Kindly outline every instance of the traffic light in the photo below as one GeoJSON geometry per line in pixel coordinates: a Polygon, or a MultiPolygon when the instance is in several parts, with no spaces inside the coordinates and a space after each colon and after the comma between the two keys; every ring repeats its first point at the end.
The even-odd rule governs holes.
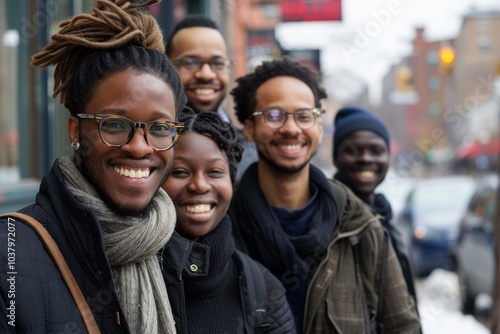
{"type": "Polygon", "coordinates": [[[448,46],[446,46],[441,48],[439,52],[440,62],[440,67],[443,73],[445,74],[449,74],[452,72],[454,64],[455,57],[455,53],[454,49],[448,46]]]}
{"type": "Polygon", "coordinates": [[[403,66],[399,66],[396,70],[395,72],[396,76],[396,91],[404,93],[411,92],[413,91],[412,79],[413,77],[412,71],[409,67],[403,66]]]}

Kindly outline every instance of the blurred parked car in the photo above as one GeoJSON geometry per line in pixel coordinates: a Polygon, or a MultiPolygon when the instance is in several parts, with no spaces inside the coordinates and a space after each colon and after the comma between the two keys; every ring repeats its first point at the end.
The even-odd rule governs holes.
{"type": "Polygon", "coordinates": [[[474,313],[476,297],[482,293],[493,297],[495,259],[494,242],[494,227],[496,204],[496,194],[499,184],[498,175],[490,175],[481,180],[474,194],[460,223],[458,237],[456,244],[453,251],[453,256],[456,263],[456,270],[459,282],[463,313],[468,314],[474,313]]]}
{"type": "Polygon", "coordinates": [[[466,176],[449,176],[437,178],[418,180],[406,198],[405,205],[397,219],[396,223],[403,233],[408,243],[415,274],[419,277],[426,276],[433,270],[437,268],[452,270],[453,264],[450,251],[456,239],[460,220],[474,191],[476,183],[473,178],[466,176]]]}

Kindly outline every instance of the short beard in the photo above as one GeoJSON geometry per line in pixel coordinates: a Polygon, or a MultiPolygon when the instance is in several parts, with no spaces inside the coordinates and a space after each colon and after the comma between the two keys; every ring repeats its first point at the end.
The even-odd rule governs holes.
{"type": "Polygon", "coordinates": [[[317,151],[314,152],[305,162],[300,165],[296,167],[286,167],[279,165],[273,160],[270,159],[259,151],[258,149],[258,157],[263,160],[273,168],[276,172],[290,175],[295,174],[301,171],[307,166],[309,165],[312,158],[313,158],[317,151]]]}
{"type": "Polygon", "coordinates": [[[150,201],[144,209],[140,210],[132,210],[128,209],[120,208],[114,205],[110,199],[104,196],[103,200],[109,208],[119,216],[124,217],[135,217],[139,218],[146,217],[151,209],[152,206],[150,201]]]}
{"type": "Polygon", "coordinates": [[[143,209],[133,209],[120,207],[115,204],[109,196],[107,196],[107,192],[98,184],[94,182],[92,178],[89,177],[90,173],[88,171],[86,167],[85,160],[81,156],[81,161],[77,166],[81,173],[92,186],[96,191],[99,196],[108,207],[115,213],[119,216],[126,217],[137,217],[139,218],[147,216],[152,207],[151,203],[154,197],[160,188],[165,182],[167,178],[171,173],[173,169],[173,156],[169,167],[163,178],[150,201],[143,209]]]}
{"type": "Polygon", "coordinates": [[[217,102],[213,109],[205,110],[201,110],[196,108],[191,104],[188,101],[187,106],[194,110],[196,113],[205,112],[217,112],[224,99],[224,98],[217,102]]]}

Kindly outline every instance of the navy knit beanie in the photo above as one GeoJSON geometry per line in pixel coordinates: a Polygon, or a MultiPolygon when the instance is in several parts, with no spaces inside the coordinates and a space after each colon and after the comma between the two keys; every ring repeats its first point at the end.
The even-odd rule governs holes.
{"type": "Polygon", "coordinates": [[[334,122],[333,153],[333,158],[335,158],[337,149],[344,138],[351,133],[356,131],[365,130],[371,131],[377,134],[383,138],[387,145],[388,149],[390,149],[390,136],[388,130],[382,121],[372,114],[360,108],[349,106],[340,109],[337,113],[334,122]]]}

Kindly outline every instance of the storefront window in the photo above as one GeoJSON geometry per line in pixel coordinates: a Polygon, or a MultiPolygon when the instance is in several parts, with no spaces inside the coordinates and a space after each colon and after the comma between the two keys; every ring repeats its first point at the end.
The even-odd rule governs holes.
{"type": "MultiPolygon", "coordinates": [[[[60,103],[59,97],[52,99],[54,67],[46,69],[36,69],[30,65],[31,56],[42,49],[50,41],[50,37],[58,28],[60,22],[75,14],[90,11],[93,0],[26,0],[20,1],[0,0],[0,213],[16,210],[34,202],[41,179],[49,170],[55,158],[72,153],[67,127],[69,112],[60,103]]],[[[151,9],[160,22],[166,25],[172,25],[174,21],[172,15],[176,17],[184,15],[182,0],[162,1],[163,7],[155,6],[151,9]],[[170,7],[175,3],[175,9],[170,7]]]]}
{"type": "Polygon", "coordinates": [[[68,112],[59,104],[59,100],[51,98],[53,68],[46,70],[35,69],[30,64],[31,56],[49,42],[50,35],[57,29],[60,21],[78,12],[88,11],[92,0],[30,0],[22,1],[0,0],[0,213],[19,209],[33,202],[42,177],[47,173],[54,158],[68,153],[69,141],[67,131],[68,112]]]}

